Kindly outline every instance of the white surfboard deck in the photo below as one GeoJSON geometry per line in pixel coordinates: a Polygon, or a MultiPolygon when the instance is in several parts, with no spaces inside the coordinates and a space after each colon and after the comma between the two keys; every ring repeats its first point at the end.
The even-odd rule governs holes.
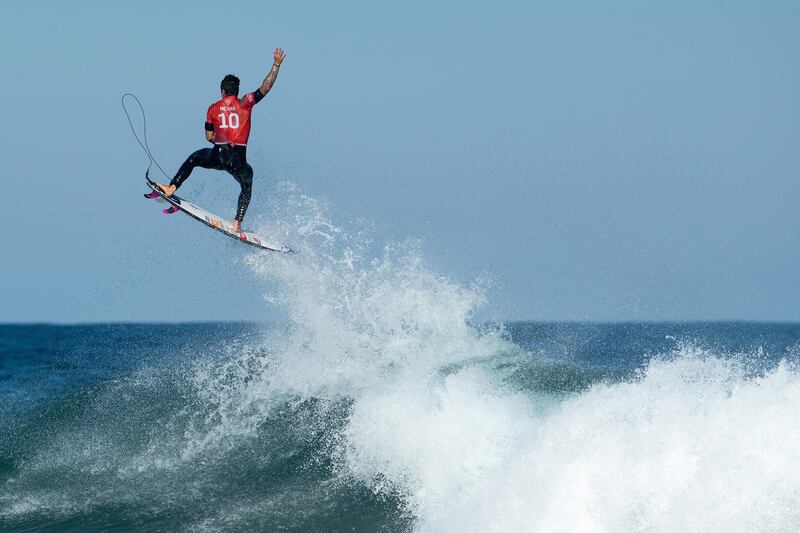
{"type": "Polygon", "coordinates": [[[275,252],[290,253],[296,253],[296,251],[288,247],[268,242],[260,236],[254,233],[245,231],[234,232],[230,222],[174,194],[169,197],[165,196],[163,192],[156,184],[146,176],[147,185],[165,201],[178,210],[184,213],[210,227],[232,238],[262,249],[275,252]]]}

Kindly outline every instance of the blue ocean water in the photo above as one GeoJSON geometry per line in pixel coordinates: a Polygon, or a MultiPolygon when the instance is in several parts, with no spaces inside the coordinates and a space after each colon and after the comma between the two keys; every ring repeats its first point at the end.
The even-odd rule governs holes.
{"type": "MultiPolygon", "coordinates": [[[[472,293],[432,278],[396,293],[376,284],[345,314],[340,307],[322,323],[146,325],[118,324],[76,326],[0,325],[0,531],[212,530],[336,531],[796,531],[800,524],[800,386],[800,325],[763,323],[623,324],[535,323],[471,324],[463,301],[472,293]]],[[[304,310],[307,322],[320,317],[304,310]]]]}

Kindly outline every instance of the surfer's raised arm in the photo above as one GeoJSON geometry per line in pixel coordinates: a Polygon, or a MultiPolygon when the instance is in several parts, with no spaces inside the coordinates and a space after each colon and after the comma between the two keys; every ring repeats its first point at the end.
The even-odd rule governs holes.
{"type": "Polygon", "coordinates": [[[277,78],[280,66],[286,55],[283,49],[277,47],[274,52],[274,62],[272,67],[266,76],[257,92],[261,94],[255,95],[261,97],[256,100],[257,101],[264,97],[271,89],[277,78]]]}

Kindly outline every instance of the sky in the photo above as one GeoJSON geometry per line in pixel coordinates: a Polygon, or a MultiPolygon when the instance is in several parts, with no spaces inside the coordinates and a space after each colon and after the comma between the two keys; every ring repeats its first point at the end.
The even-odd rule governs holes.
{"type": "MultiPolygon", "coordinates": [[[[134,92],[146,107],[152,151],[169,173],[191,152],[202,147],[205,111],[219,96],[219,80],[230,71],[241,76],[243,90],[256,89],[271,65],[273,48],[283,47],[288,55],[274,89],[255,110],[248,157],[256,172],[249,217],[268,208],[278,183],[287,182],[329,206],[332,219],[343,227],[366,219],[385,243],[419,238],[429,268],[464,283],[488,276],[491,313],[505,320],[800,320],[798,179],[800,4],[790,1],[565,1],[431,2],[45,2],[5,3],[0,18],[0,63],[6,123],[0,132],[4,165],[0,276],[0,322],[272,320],[281,312],[264,304],[265,287],[241,260],[250,251],[179,214],[166,218],[141,198],[146,160],[131,135],[119,101],[124,92],[134,92]]],[[[185,183],[185,195],[220,213],[232,211],[239,188],[228,175],[204,170],[185,183]]]]}

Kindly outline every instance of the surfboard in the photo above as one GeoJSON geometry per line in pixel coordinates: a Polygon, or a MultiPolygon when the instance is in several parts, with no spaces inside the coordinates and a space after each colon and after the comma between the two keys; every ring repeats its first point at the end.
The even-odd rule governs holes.
{"type": "Polygon", "coordinates": [[[147,198],[166,201],[171,206],[167,209],[161,211],[165,214],[171,214],[179,211],[215,230],[227,236],[258,248],[274,252],[289,253],[298,253],[288,247],[271,243],[255,233],[246,231],[234,232],[230,222],[174,194],[167,197],[154,181],[145,175],[148,187],[154,192],[143,195],[147,198]]]}

